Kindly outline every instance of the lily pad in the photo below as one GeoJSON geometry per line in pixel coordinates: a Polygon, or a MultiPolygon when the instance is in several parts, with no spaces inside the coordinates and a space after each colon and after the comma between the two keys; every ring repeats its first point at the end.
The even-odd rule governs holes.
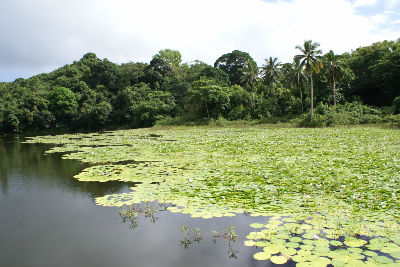
{"type": "Polygon", "coordinates": [[[271,256],[272,255],[265,252],[257,252],[259,253],[255,253],[253,256],[254,259],[259,260],[268,260],[271,256]]]}
{"type": "Polygon", "coordinates": [[[362,239],[350,238],[349,238],[345,240],[344,244],[345,244],[350,247],[361,247],[367,243],[368,242],[362,239]]]}
{"type": "Polygon", "coordinates": [[[282,256],[273,256],[270,258],[271,262],[272,262],[276,264],[284,264],[286,263],[288,259],[286,257],[282,256]]]}
{"type": "Polygon", "coordinates": [[[390,258],[385,256],[376,256],[372,257],[373,260],[378,263],[385,264],[393,263],[394,262],[393,259],[390,258]]]}

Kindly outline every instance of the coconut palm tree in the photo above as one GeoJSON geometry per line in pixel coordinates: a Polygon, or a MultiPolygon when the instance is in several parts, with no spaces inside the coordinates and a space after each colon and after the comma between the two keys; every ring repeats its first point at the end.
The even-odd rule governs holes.
{"type": "Polygon", "coordinates": [[[321,55],[322,51],[317,49],[320,45],[316,42],[312,42],[312,40],[306,40],[303,46],[296,46],[296,49],[298,49],[303,53],[295,56],[295,60],[299,60],[301,67],[304,67],[306,73],[310,76],[310,80],[311,114],[311,121],[313,121],[313,72],[318,73],[323,66],[320,60],[321,55]]]}
{"type": "Polygon", "coordinates": [[[334,100],[334,105],[335,107],[337,102],[336,89],[336,82],[338,82],[346,76],[346,74],[347,74],[342,62],[339,60],[332,50],[330,50],[325,56],[325,63],[327,71],[328,76],[332,83],[332,87],[334,100]]]}
{"type": "Polygon", "coordinates": [[[275,85],[278,81],[281,75],[281,66],[282,66],[281,62],[278,62],[278,58],[269,57],[269,59],[265,59],[266,64],[262,66],[262,70],[264,82],[268,85],[272,85],[273,90],[275,85]]]}
{"type": "Polygon", "coordinates": [[[255,104],[255,99],[254,101],[255,95],[255,87],[259,80],[259,71],[257,65],[253,64],[249,61],[248,61],[243,70],[242,77],[240,78],[240,82],[246,87],[251,89],[252,93],[252,106],[254,110],[255,104]]]}
{"type": "Polygon", "coordinates": [[[304,72],[299,60],[297,59],[295,59],[292,65],[293,69],[293,73],[294,75],[293,80],[295,87],[297,87],[299,90],[300,94],[301,106],[302,112],[304,112],[303,99],[303,87],[308,81],[308,79],[304,72]]]}

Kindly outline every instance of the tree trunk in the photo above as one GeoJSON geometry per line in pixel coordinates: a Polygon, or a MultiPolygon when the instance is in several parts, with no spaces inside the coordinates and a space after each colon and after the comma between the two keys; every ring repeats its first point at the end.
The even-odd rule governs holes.
{"type": "Polygon", "coordinates": [[[304,111],[303,102],[303,98],[302,89],[303,88],[299,87],[300,92],[301,106],[302,114],[304,111]]]}
{"type": "Polygon", "coordinates": [[[335,83],[336,83],[335,81],[335,77],[333,75],[333,90],[334,102],[334,106],[336,106],[336,101],[337,103],[336,96],[335,83]]]}
{"type": "Polygon", "coordinates": [[[311,80],[311,121],[313,121],[313,111],[314,107],[313,102],[313,79],[312,72],[310,76],[311,80]]]}
{"type": "Polygon", "coordinates": [[[252,107],[254,111],[255,105],[255,98],[254,87],[252,87],[252,107]]]}
{"type": "Polygon", "coordinates": [[[205,105],[208,119],[210,118],[207,104],[207,101],[205,101],[205,105]]]}
{"type": "Polygon", "coordinates": [[[299,89],[300,93],[301,105],[302,114],[304,112],[303,101],[302,91],[302,87],[300,85],[300,78],[298,73],[297,78],[297,85],[299,89]]]}

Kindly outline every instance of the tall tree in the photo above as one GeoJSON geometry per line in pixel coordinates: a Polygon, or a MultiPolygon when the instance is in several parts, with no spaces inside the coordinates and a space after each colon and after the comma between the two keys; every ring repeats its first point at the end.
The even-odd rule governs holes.
{"type": "Polygon", "coordinates": [[[334,100],[334,104],[336,107],[337,102],[336,85],[336,83],[346,76],[346,71],[343,64],[334,53],[331,49],[325,56],[325,63],[327,72],[329,79],[332,83],[332,88],[334,100]]]}
{"type": "Polygon", "coordinates": [[[302,67],[299,60],[297,59],[295,59],[293,63],[293,73],[294,75],[293,80],[296,88],[297,87],[299,90],[300,94],[301,106],[302,112],[304,112],[303,99],[303,88],[304,84],[306,84],[308,80],[307,76],[305,75],[302,67]]]}
{"type": "Polygon", "coordinates": [[[257,67],[256,63],[253,59],[248,53],[237,50],[235,50],[230,53],[225,54],[218,58],[214,64],[214,68],[215,67],[222,70],[229,75],[230,82],[234,85],[236,84],[243,85],[240,80],[243,74],[243,71],[247,66],[249,64],[253,65],[253,67],[257,67]]]}
{"type": "Polygon", "coordinates": [[[265,59],[266,64],[262,67],[263,76],[264,82],[268,85],[272,85],[273,88],[278,81],[281,75],[280,71],[282,66],[281,62],[278,62],[278,58],[269,57],[269,59],[265,59]]]}
{"type": "Polygon", "coordinates": [[[313,111],[314,107],[313,102],[313,72],[318,73],[323,66],[320,60],[320,56],[322,51],[317,49],[320,45],[320,44],[311,40],[305,40],[303,46],[296,46],[296,49],[298,49],[303,53],[295,56],[295,60],[299,60],[301,68],[303,66],[310,79],[310,83],[311,117],[311,121],[313,121],[313,111]]]}
{"type": "Polygon", "coordinates": [[[255,100],[254,102],[255,96],[255,87],[259,80],[259,74],[258,67],[255,65],[251,63],[253,62],[248,61],[243,70],[243,73],[239,81],[246,87],[251,89],[252,95],[252,106],[254,110],[255,104],[255,100]]]}

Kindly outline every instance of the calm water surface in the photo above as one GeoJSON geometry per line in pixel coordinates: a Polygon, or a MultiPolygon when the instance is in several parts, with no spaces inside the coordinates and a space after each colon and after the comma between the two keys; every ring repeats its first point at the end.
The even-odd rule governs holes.
{"type": "Polygon", "coordinates": [[[131,185],[117,182],[104,183],[88,182],[79,182],[72,177],[86,166],[74,160],[62,160],[59,154],[43,155],[48,145],[21,144],[23,137],[13,137],[0,137],[0,266],[269,266],[268,262],[260,262],[253,259],[252,255],[261,249],[249,248],[242,245],[245,237],[251,230],[248,224],[261,220],[250,216],[241,215],[231,218],[218,218],[207,220],[190,218],[188,215],[171,213],[162,209],[153,215],[157,218],[153,223],[150,217],[139,216],[135,229],[129,221],[124,223],[119,213],[119,208],[102,207],[95,205],[94,198],[112,193],[127,192],[131,185]],[[201,231],[202,241],[189,244],[186,249],[182,242],[185,236],[179,229],[184,225],[193,228],[198,227],[201,231]],[[239,236],[236,242],[230,243],[219,237],[214,243],[212,235],[213,230],[221,231],[234,225],[239,236]]]}

